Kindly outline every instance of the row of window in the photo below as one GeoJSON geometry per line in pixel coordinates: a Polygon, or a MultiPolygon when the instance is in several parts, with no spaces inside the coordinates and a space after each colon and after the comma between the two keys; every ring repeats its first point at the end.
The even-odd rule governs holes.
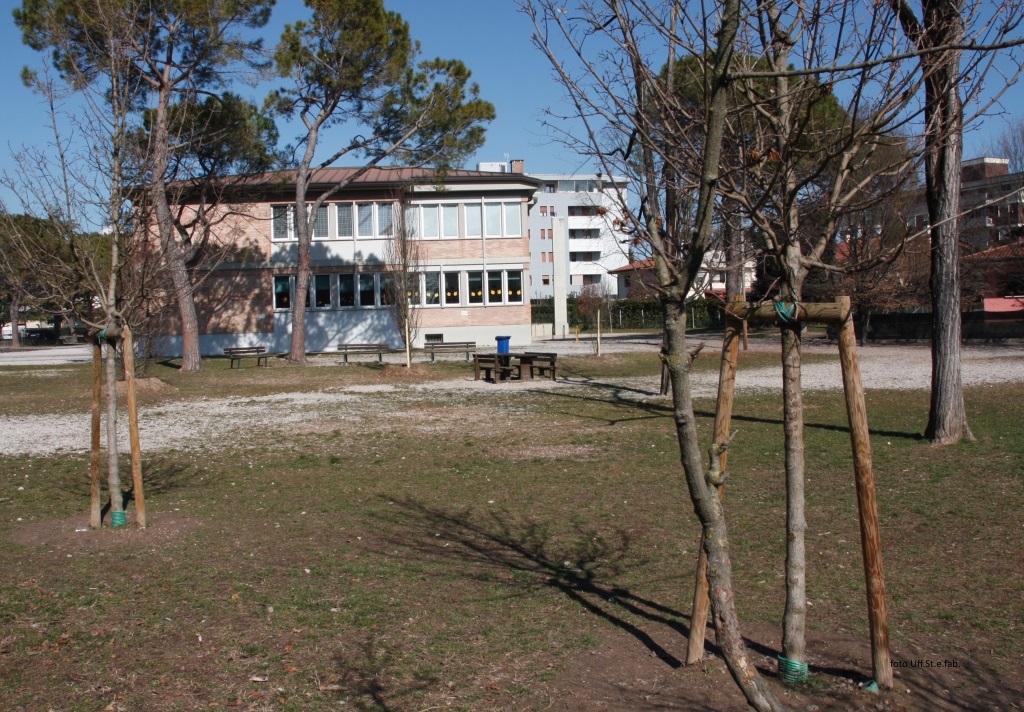
{"type": "MultiPolygon", "coordinates": [[[[425,239],[446,239],[492,237],[522,237],[522,203],[518,201],[479,203],[445,203],[411,205],[405,209],[403,224],[396,227],[396,204],[391,202],[334,202],[319,206],[313,228],[313,238],[318,239],[391,238],[400,227],[411,237],[425,239]]],[[[272,210],[272,241],[287,241],[296,239],[293,205],[273,205],[272,210]]]]}
{"type": "MultiPolygon", "coordinates": [[[[523,304],[523,270],[470,270],[429,272],[416,275],[411,289],[406,295],[410,304],[418,306],[449,306],[523,304]]],[[[388,274],[364,272],[360,273],[311,274],[306,309],[323,310],[342,308],[373,308],[386,306],[394,302],[388,274]]],[[[274,309],[285,310],[292,308],[295,288],[295,275],[274,275],[274,309]]]]}

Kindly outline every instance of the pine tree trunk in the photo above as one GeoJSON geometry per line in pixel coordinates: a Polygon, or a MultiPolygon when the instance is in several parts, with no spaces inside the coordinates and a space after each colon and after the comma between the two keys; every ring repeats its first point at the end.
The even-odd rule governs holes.
{"type": "Polygon", "coordinates": [[[929,127],[936,140],[926,159],[926,183],[931,224],[931,240],[932,366],[931,397],[926,435],[934,444],[953,444],[964,438],[973,439],[967,420],[961,372],[961,294],[959,236],[960,178],[962,152],[962,108],[954,77],[958,66],[947,64],[927,85],[930,105],[934,107],[929,127]]]}
{"type": "Polygon", "coordinates": [[[201,370],[202,364],[200,351],[199,328],[192,283],[178,246],[171,237],[164,246],[172,282],[173,292],[178,309],[181,323],[182,353],[181,372],[195,372],[201,370]]]}

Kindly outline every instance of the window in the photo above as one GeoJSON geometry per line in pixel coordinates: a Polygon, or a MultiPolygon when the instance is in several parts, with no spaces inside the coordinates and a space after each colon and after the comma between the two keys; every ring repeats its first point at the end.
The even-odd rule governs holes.
{"type": "Polygon", "coordinates": [[[468,294],[468,304],[484,304],[483,281],[483,272],[477,271],[472,271],[467,273],[468,294]]]}
{"type": "Polygon", "coordinates": [[[522,303],[523,299],[523,288],[522,271],[508,271],[506,277],[507,285],[506,298],[506,302],[511,303],[522,303]]]}
{"type": "Polygon", "coordinates": [[[438,205],[424,205],[421,210],[422,218],[422,237],[427,238],[438,238],[440,234],[439,230],[438,205]]]}
{"type": "Polygon", "coordinates": [[[456,305],[460,304],[460,296],[459,292],[460,284],[460,272],[446,272],[444,275],[444,293],[445,297],[444,302],[445,305],[456,305]]]}
{"type": "Polygon", "coordinates": [[[424,277],[425,286],[424,303],[428,305],[435,305],[440,304],[440,273],[426,273],[424,277]]]}
{"type": "Polygon", "coordinates": [[[373,212],[373,203],[357,204],[358,228],[358,237],[374,237],[373,212]]]}
{"type": "Polygon", "coordinates": [[[374,274],[370,273],[360,273],[358,277],[360,306],[365,307],[371,307],[375,306],[375,281],[374,274]]]}
{"type": "Polygon", "coordinates": [[[317,209],[313,227],[313,233],[312,237],[315,239],[321,239],[329,237],[328,230],[328,206],[322,205],[317,209]]]}
{"type": "Polygon", "coordinates": [[[377,205],[378,225],[378,234],[383,237],[389,237],[393,235],[393,205],[389,203],[380,203],[377,205]]]}
{"type": "Polygon", "coordinates": [[[546,263],[547,261],[547,252],[541,252],[541,259],[542,263],[546,263]]]}
{"type": "Polygon", "coordinates": [[[331,276],[324,274],[313,275],[311,286],[311,301],[313,308],[320,309],[330,308],[332,306],[331,291],[331,276]]]}
{"type": "Polygon", "coordinates": [[[505,215],[504,234],[507,236],[522,236],[521,221],[521,206],[517,203],[504,203],[504,209],[505,215]]]}
{"type": "Polygon", "coordinates": [[[547,253],[548,257],[548,261],[552,263],[554,262],[553,257],[553,252],[549,252],[547,253]]]}
{"type": "Polygon", "coordinates": [[[352,205],[349,203],[342,203],[337,205],[337,214],[338,236],[344,238],[351,238],[354,236],[353,229],[353,218],[352,205]]]}
{"type": "Polygon", "coordinates": [[[459,235],[459,210],[458,205],[444,205],[442,208],[442,221],[443,237],[448,238],[457,238],[459,235]]]}
{"type": "Polygon", "coordinates": [[[542,285],[543,285],[547,286],[551,284],[551,275],[550,275],[545,274],[541,276],[542,285]]]}
{"type": "Polygon", "coordinates": [[[498,304],[502,303],[503,284],[502,286],[502,271],[488,271],[487,275],[488,285],[488,304],[498,304]]]}
{"type": "Polygon", "coordinates": [[[486,203],[484,207],[485,217],[485,236],[502,237],[502,203],[486,203]]]}
{"type": "Polygon", "coordinates": [[[420,287],[422,276],[417,274],[418,275],[411,275],[407,285],[407,302],[412,305],[416,305],[420,304],[421,287],[420,287]]]}
{"type": "Polygon", "coordinates": [[[291,275],[275,275],[273,279],[274,299],[274,309],[289,309],[291,306],[291,275]]]}
{"type": "Polygon", "coordinates": [[[546,217],[548,209],[547,206],[543,205],[539,207],[541,217],[546,217]]]}
{"type": "Polygon", "coordinates": [[[481,237],[481,209],[479,204],[470,204],[465,206],[466,230],[466,237],[481,237]]]}
{"type": "Polygon", "coordinates": [[[272,206],[272,241],[281,241],[294,239],[293,233],[292,216],[293,211],[291,206],[279,205],[281,206],[272,206]]]}
{"type": "Polygon", "coordinates": [[[416,238],[420,236],[418,213],[418,208],[414,206],[405,208],[405,224],[404,226],[407,236],[411,238],[416,238]]]}
{"type": "MultiPolygon", "coordinates": [[[[390,274],[381,273],[378,278],[379,284],[379,302],[381,306],[387,306],[394,303],[394,279],[390,274]]],[[[415,278],[411,274],[409,278],[415,278]]]]}
{"type": "Polygon", "coordinates": [[[339,282],[339,307],[355,307],[355,275],[351,274],[341,274],[338,276],[339,282]]]}

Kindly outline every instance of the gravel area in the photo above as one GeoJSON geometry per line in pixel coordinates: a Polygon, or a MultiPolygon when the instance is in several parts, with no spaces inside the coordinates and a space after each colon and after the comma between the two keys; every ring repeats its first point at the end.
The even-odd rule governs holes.
{"type": "MultiPolygon", "coordinates": [[[[365,386],[308,393],[286,393],[260,397],[204,399],[181,402],[166,402],[140,410],[140,437],[146,451],[217,446],[208,439],[212,432],[233,445],[256,432],[263,443],[268,432],[342,427],[347,420],[356,424],[365,415],[377,412],[382,392],[390,398],[422,399],[428,390],[437,407],[456,407],[461,394],[483,389],[509,399],[520,389],[585,389],[593,386],[586,381],[562,378],[556,382],[540,381],[508,384],[499,390],[491,383],[466,378],[425,384],[392,386],[365,386]],[[448,393],[446,398],[437,397],[437,392],[448,393]]],[[[70,414],[0,417],[0,454],[48,456],[59,452],[86,452],[89,446],[88,412],[70,414]]],[[[930,351],[927,345],[873,345],[858,349],[862,378],[868,390],[930,388],[930,351]]],[[[1024,381],[1024,345],[965,346],[962,367],[965,385],[993,384],[1024,381]]],[[[832,354],[837,357],[824,363],[806,363],[801,370],[805,389],[839,390],[842,386],[836,344],[808,341],[803,352],[810,354],[832,354]]],[[[781,367],[740,370],[737,380],[737,390],[781,390],[781,367]]],[[[619,385],[638,400],[659,398],[657,377],[629,379],[605,379],[601,385],[619,385]]],[[[615,335],[602,341],[602,353],[658,349],[659,339],[615,335]]],[[[537,341],[531,349],[557,352],[561,355],[596,353],[593,341],[537,341]]],[[[717,387],[717,373],[700,373],[693,382],[695,397],[713,397],[717,387]]],[[[766,339],[751,340],[751,350],[778,353],[778,342],[766,339]]],[[[716,357],[721,339],[692,339],[692,343],[705,342],[704,357],[716,357]]],[[[123,423],[118,430],[127,448],[127,426],[123,423]]],[[[61,369],[49,369],[45,376],[58,376],[61,369]]],[[[325,365],[337,362],[337,358],[321,360],[325,365]]]]}

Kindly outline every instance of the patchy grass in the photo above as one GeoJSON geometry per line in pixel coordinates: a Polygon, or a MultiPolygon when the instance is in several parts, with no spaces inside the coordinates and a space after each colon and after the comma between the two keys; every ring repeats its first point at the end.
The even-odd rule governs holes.
{"type": "MultiPolygon", "coordinates": [[[[560,359],[560,373],[593,385],[559,389],[500,388],[453,393],[404,387],[411,383],[465,376],[464,362],[423,363],[410,374],[391,366],[228,368],[216,359],[192,376],[158,364],[149,372],[174,388],[146,395],[149,401],[310,391],[387,382],[396,388],[361,396],[358,421],[324,412],[319,429],[260,433],[203,450],[146,453],[148,530],[76,532],[88,520],[87,457],[0,458],[0,599],[0,697],[9,709],[202,709],[226,705],[265,709],[421,709],[433,706],[466,710],[518,708],[531,692],[611,628],[625,630],[661,656],[644,632],[656,617],[685,635],[699,534],[686,496],[668,401],[605,386],[617,379],[656,375],[660,362],[650,353],[560,359]]],[[[938,450],[920,439],[928,402],[924,392],[872,392],[869,401],[894,649],[915,645],[952,659],[983,656],[1012,681],[1024,656],[1020,633],[1024,494],[1024,438],[1019,427],[1023,385],[970,389],[969,403],[976,442],[938,450]]],[[[867,635],[849,438],[840,393],[807,394],[808,542],[811,635],[867,635]]],[[[777,396],[758,394],[738,397],[726,500],[740,614],[745,622],[778,626],[783,606],[784,518],[781,405],[777,396]]],[[[5,371],[13,398],[3,402],[3,415],[87,409],[88,368],[68,367],[31,399],[31,371],[5,371]]],[[[698,425],[707,442],[714,403],[701,399],[698,425]]],[[[743,355],[742,369],[777,363],[777,356],[743,355]]],[[[696,368],[715,370],[716,359],[701,357],[696,368]]]]}

